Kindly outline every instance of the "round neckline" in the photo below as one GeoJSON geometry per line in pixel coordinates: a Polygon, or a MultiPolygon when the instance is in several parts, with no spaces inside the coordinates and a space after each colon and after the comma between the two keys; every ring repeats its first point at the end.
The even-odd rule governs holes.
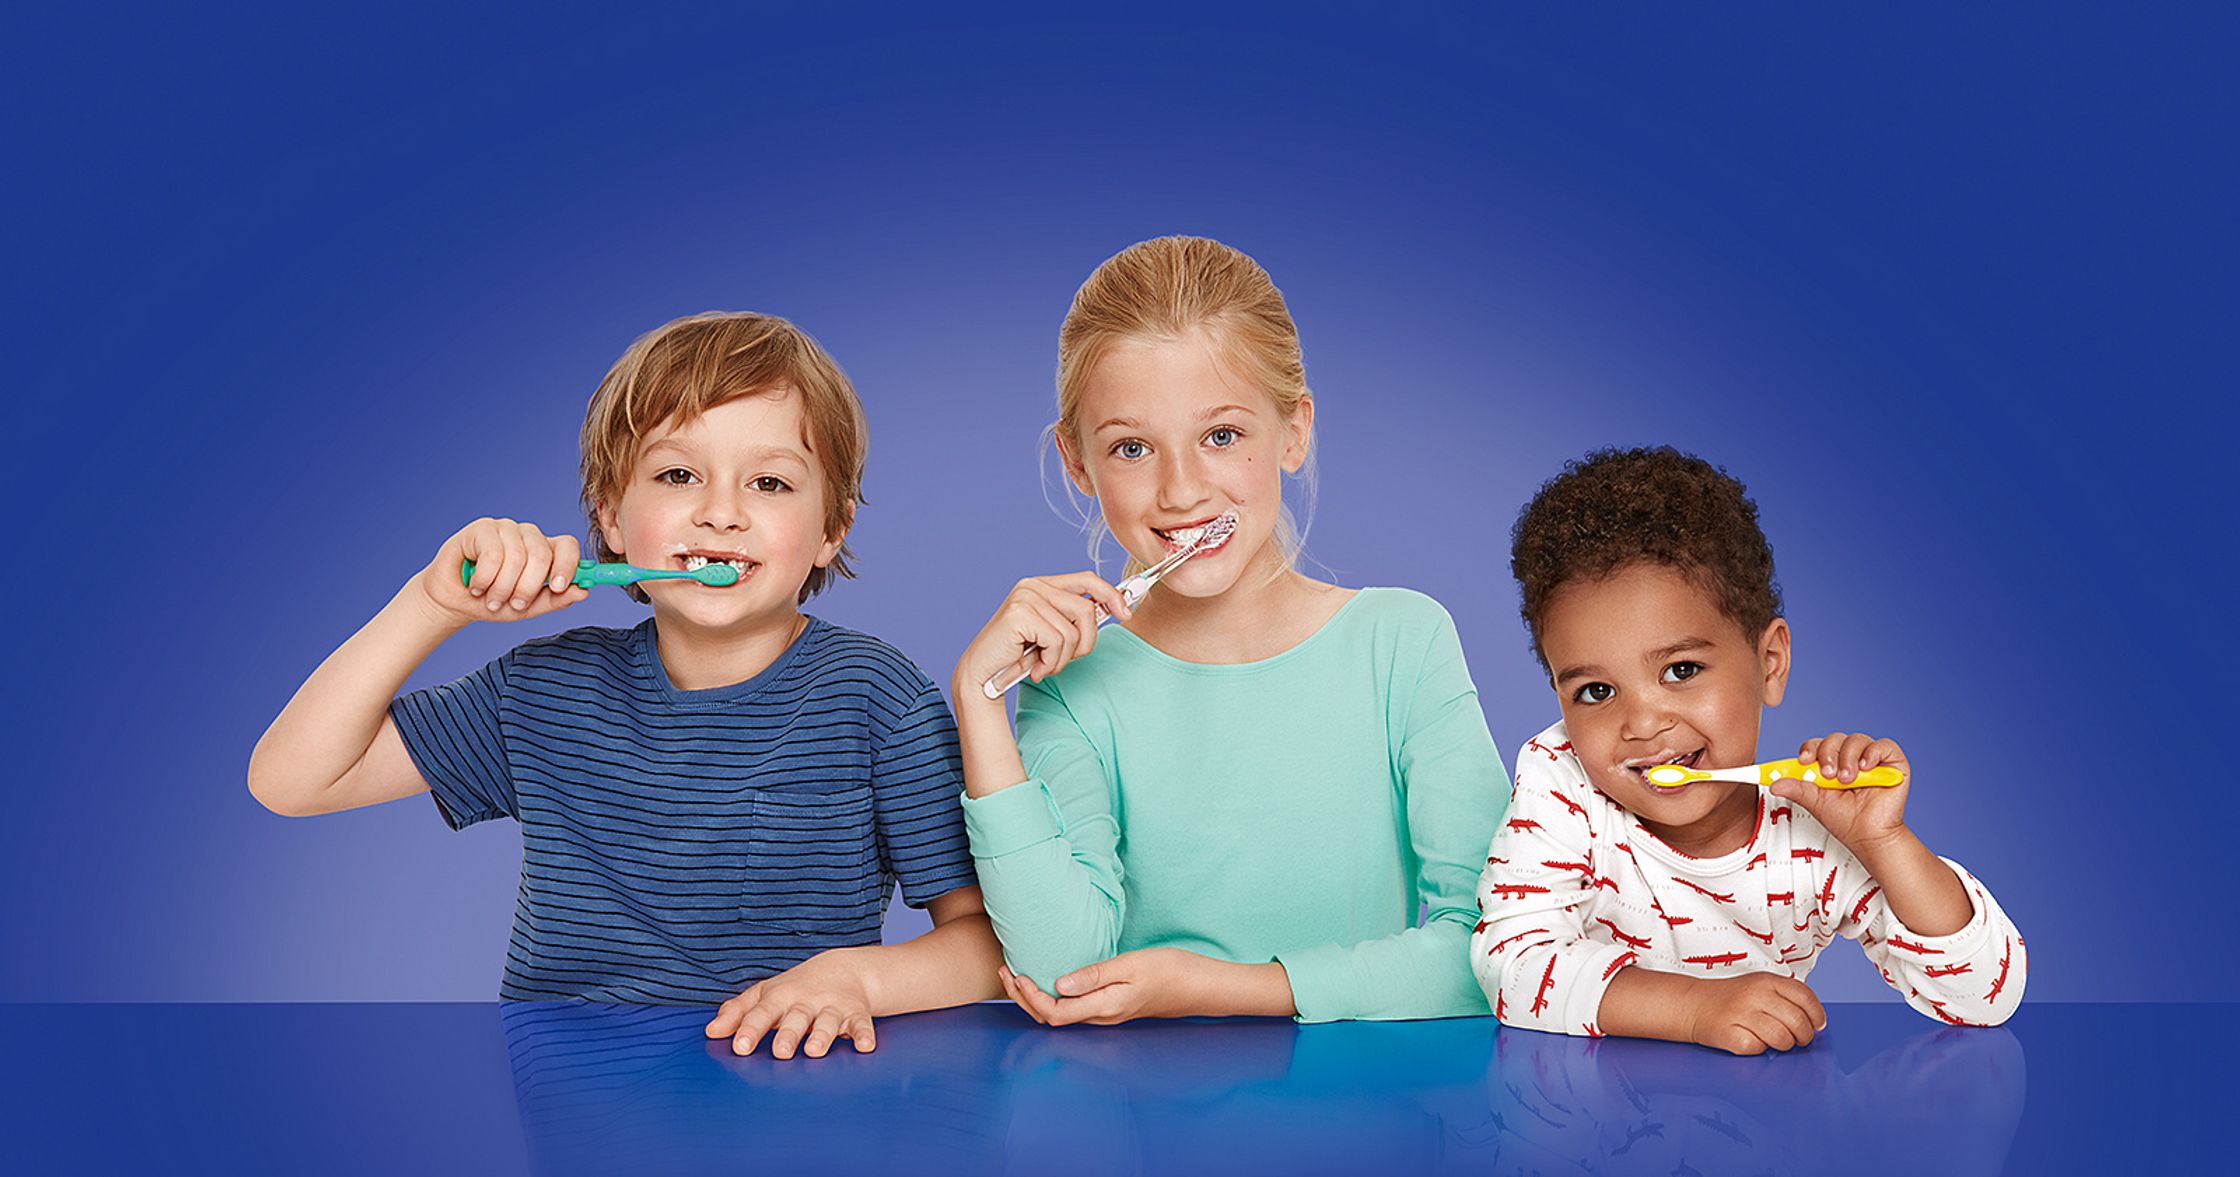
{"type": "Polygon", "coordinates": [[[1115,627],[1117,634],[1124,635],[1126,641],[1161,665],[1181,672],[1203,675],[1251,674],[1276,667],[1300,655],[1325,637],[1368,595],[1385,591],[1379,588],[1365,587],[1354,591],[1335,613],[1299,642],[1281,652],[1259,660],[1240,663],[1204,663],[1187,661],[1166,653],[1124,627],[1115,627]]]}
{"type": "Polygon", "coordinates": [[[1616,806],[1625,816],[1634,833],[1647,836],[1641,844],[1651,853],[1668,864],[1698,875],[1713,876],[1726,873],[1748,862],[1748,857],[1764,837],[1769,810],[1765,794],[1761,789],[1756,798],[1756,809],[1750,835],[1742,846],[1716,857],[1698,857],[1671,845],[1643,824],[1638,816],[1621,806],[1616,806]]]}
{"type": "Polygon", "coordinates": [[[808,644],[811,636],[826,628],[828,624],[813,615],[803,614],[805,621],[801,631],[771,663],[749,678],[727,685],[696,689],[679,688],[671,680],[665,665],[659,656],[656,619],[650,617],[637,628],[638,661],[651,677],[661,697],[669,703],[682,706],[735,704],[752,698],[773,683],[808,644]]]}

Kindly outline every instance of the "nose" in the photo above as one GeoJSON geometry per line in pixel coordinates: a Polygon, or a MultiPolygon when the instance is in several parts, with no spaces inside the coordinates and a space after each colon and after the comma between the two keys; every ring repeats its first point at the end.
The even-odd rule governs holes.
{"type": "Polygon", "coordinates": [[[710,480],[694,505],[694,525],[719,531],[732,532],[747,530],[750,524],[750,515],[747,505],[747,492],[742,488],[710,480]]]}
{"type": "Polygon", "coordinates": [[[1622,739],[1631,742],[1652,742],[1677,726],[1677,718],[1655,695],[1634,691],[1626,693],[1620,697],[1619,734],[1622,739]]]}
{"type": "Polygon", "coordinates": [[[1209,485],[1202,459],[1193,451],[1162,461],[1158,492],[1158,504],[1162,513],[1170,515],[1183,514],[1207,503],[1209,485]]]}

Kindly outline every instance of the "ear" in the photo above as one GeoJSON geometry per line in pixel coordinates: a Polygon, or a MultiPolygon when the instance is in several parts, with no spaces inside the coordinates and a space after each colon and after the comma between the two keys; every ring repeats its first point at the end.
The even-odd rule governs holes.
{"type": "Polygon", "coordinates": [[[837,557],[853,525],[857,504],[852,503],[847,506],[845,516],[836,531],[827,536],[820,548],[814,563],[817,568],[827,568],[837,557]]]}
{"type": "Polygon", "coordinates": [[[1284,473],[1296,473],[1303,465],[1311,449],[1315,408],[1313,397],[1310,393],[1304,395],[1286,423],[1287,438],[1280,465],[1284,473]]]}
{"type": "Polygon", "coordinates": [[[1079,492],[1086,497],[1095,498],[1097,494],[1076,446],[1062,425],[1053,426],[1052,434],[1067,476],[1079,492]]]}
{"type": "MultiPolygon", "coordinates": [[[[626,552],[626,542],[623,535],[616,510],[608,504],[602,502],[596,505],[594,512],[600,534],[606,545],[620,555],[626,552]]],[[[596,560],[602,554],[595,552],[586,554],[596,560]]]]}
{"type": "Polygon", "coordinates": [[[1778,706],[1782,699],[1791,665],[1791,632],[1784,619],[1776,618],[1769,624],[1758,642],[1758,652],[1764,676],[1762,696],[1763,706],[1778,706]]]}

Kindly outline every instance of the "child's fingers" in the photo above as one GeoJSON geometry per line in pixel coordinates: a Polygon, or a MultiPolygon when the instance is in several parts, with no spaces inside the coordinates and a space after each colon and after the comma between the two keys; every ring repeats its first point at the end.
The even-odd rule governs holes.
{"type": "Polygon", "coordinates": [[[759,986],[751,986],[739,995],[722,1003],[705,1029],[705,1035],[711,1039],[729,1037],[736,1033],[746,1012],[756,1004],[759,993],[759,986]]]}
{"type": "Polygon", "coordinates": [[[1084,597],[1095,604],[1104,606],[1105,610],[1117,619],[1126,621],[1130,613],[1124,598],[1117,588],[1094,573],[1085,571],[1046,578],[1044,582],[1070,595],[1084,597]]]}
{"type": "Polygon", "coordinates": [[[871,1053],[876,1047],[874,1019],[867,1013],[859,1013],[847,1019],[843,1026],[842,1033],[851,1040],[857,1053],[871,1053]]]}
{"type": "Polygon", "coordinates": [[[1824,1029],[1828,1021],[1824,1006],[1806,982],[1792,980],[1789,984],[1778,986],[1776,991],[1803,1013],[1809,1027],[1815,1031],[1824,1029]]]}
{"type": "Polygon", "coordinates": [[[1869,769],[1886,764],[1905,765],[1905,758],[1901,748],[1892,739],[1880,738],[1871,743],[1863,756],[1862,769],[1869,769]]]}
{"type": "Polygon", "coordinates": [[[1770,1049],[1777,1051],[1785,1051],[1796,1046],[1795,1037],[1787,1024],[1771,1009],[1757,1007],[1743,1014],[1738,1020],[1750,1033],[1759,1039],[1770,1049]]]}
{"type": "Polygon", "coordinates": [[[797,1005],[786,1010],[780,1017],[771,1033],[771,1055],[777,1059],[791,1059],[811,1024],[811,1015],[805,1007],[797,1005]]]}
{"type": "Polygon", "coordinates": [[[1815,1034],[1814,1019],[1799,1005],[1787,999],[1787,995],[1783,994],[1768,1002],[1766,1010],[1786,1032],[1795,1046],[1809,1045],[1815,1034]]]}
{"type": "Polygon", "coordinates": [[[812,1020],[802,1046],[802,1053],[808,1058],[823,1058],[841,1032],[842,1018],[840,1012],[829,1007],[818,1011],[812,1020]]]}
{"type": "Polygon", "coordinates": [[[548,584],[553,593],[564,593],[571,587],[582,557],[580,544],[576,537],[565,535],[553,539],[553,563],[548,584]]]}
{"type": "Polygon", "coordinates": [[[458,537],[458,554],[462,560],[474,563],[475,567],[467,584],[468,591],[475,597],[485,597],[504,569],[503,547],[499,535],[499,520],[478,519],[462,530],[458,537]]]}
{"type": "Polygon", "coordinates": [[[735,1055],[743,1056],[750,1055],[780,1016],[780,1011],[767,1003],[758,1003],[745,1013],[733,1038],[732,1048],[735,1055]]]}
{"type": "Polygon", "coordinates": [[[519,580],[510,602],[515,611],[526,611],[535,599],[547,591],[553,558],[553,544],[533,526],[524,524],[522,530],[525,557],[519,580]]]}
{"type": "Polygon", "coordinates": [[[502,519],[495,538],[500,555],[499,560],[500,566],[487,594],[487,609],[493,613],[502,610],[516,593],[521,572],[526,562],[526,551],[517,522],[502,519]]]}

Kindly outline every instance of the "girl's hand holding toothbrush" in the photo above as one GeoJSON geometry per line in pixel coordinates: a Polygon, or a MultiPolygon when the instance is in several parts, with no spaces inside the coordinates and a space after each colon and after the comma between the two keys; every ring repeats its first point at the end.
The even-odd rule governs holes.
{"type": "Polygon", "coordinates": [[[546,537],[535,525],[508,519],[481,518],[446,539],[431,563],[415,578],[430,603],[446,621],[461,625],[478,620],[519,620],[541,616],[586,600],[590,591],[573,583],[580,556],[580,544],[571,536],[546,537]],[[471,579],[462,584],[461,568],[466,561],[474,565],[471,579]]]}
{"type": "Polygon", "coordinates": [[[1863,858],[1875,848],[1905,833],[1904,810],[1910,783],[1910,767],[1901,748],[1892,740],[1839,732],[1803,741],[1796,759],[1816,765],[1821,776],[1832,778],[1832,785],[1846,784],[1872,768],[1887,765],[1895,768],[1906,778],[1893,787],[1875,788],[1825,787],[1799,780],[1782,779],[1767,787],[1770,792],[1805,807],[1834,837],[1863,858]]]}
{"type": "Polygon", "coordinates": [[[971,700],[985,698],[984,683],[1009,677],[1022,662],[1028,678],[1038,682],[1094,648],[1098,627],[1106,615],[1125,623],[1133,613],[1120,591],[1094,573],[1085,571],[1054,576],[1028,578],[1015,585],[986,626],[976,635],[960,659],[952,686],[956,706],[962,709],[971,700]]]}

